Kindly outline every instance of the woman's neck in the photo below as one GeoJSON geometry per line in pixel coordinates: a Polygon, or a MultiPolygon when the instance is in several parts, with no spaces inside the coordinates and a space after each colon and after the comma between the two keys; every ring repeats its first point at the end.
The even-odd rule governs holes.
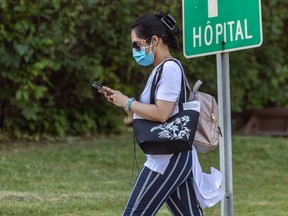
{"type": "Polygon", "coordinates": [[[155,57],[153,65],[155,67],[165,60],[173,57],[171,55],[168,48],[167,50],[161,50],[161,52],[156,54],[154,57],[155,57]]]}

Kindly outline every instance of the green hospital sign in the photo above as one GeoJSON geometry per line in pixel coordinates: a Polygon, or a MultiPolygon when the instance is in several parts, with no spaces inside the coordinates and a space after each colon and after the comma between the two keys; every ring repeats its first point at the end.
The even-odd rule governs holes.
{"type": "Polygon", "coordinates": [[[184,52],[185,58],[190,58],[214,54],[224,52],[246,49],[260,46],[262,43],[262,31],[261,8],[261,0],[183,0],[182,4],[183,10],[183,32],[184,52]]]}

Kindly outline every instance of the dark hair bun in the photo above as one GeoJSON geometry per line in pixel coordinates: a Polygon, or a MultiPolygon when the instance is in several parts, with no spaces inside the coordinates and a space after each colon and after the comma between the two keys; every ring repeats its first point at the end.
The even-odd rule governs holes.
{"type": "Polygon", "coordinates": [[[136,34],[139,38],[147,39],[147,42],[150,43],[151,38],[154,34],[155,35],[161,38],[164,44],[168,45],[168,47],[176,50],[180,47],[179,46],[176,35],[177,36],[179,32],[175,20],[171,15],[160,12],[155,15],[151,16],[152,15],[144,15],[137,18],[132,25],[132,30],[134,30],[136,34]]]}

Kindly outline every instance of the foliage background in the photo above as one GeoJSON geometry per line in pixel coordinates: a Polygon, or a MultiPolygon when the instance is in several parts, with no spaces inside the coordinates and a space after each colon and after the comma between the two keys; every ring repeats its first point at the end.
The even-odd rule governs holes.
{"type": "MultiPolygon", "coordinates": [[[[10,0],[0,0],[0,130],[20,138],[30,138],[37,139],[46,134],[60,135],[71,134],[83,134],[101,132],[118,132],[125,114],[122,110],[111,106],[91,87],[91,83],[96,80],[122,91],[127,95],[137,97],[144,77],[152,68],[142,68],[137,65],[131,55],[130,25],[135,18],[145,13],[153,14],[161,10],[170,12],[176,19],[181,29],[182,17],[181,1],[171,0],[148,1],[130,0],[10,0]]],[[[232,111],[241,112],[247,109],[274,106],[287,106],[288,96],[288,36],[288,16],[287,12],[288,4],[287,0],[262,0],[263,29],[264,41],[260,48],[230,53],[231,83],[231,99],[232,111]]],[[[182,50],[173,55],[181,60],[191,82],[200,79],[205,83],[204,90],[216,95],[216,63],[215,56],[211,56],[188,60],[183,57],[182,50]]],[[[181,36],[179,42],[182,47],[181,36]]]]}

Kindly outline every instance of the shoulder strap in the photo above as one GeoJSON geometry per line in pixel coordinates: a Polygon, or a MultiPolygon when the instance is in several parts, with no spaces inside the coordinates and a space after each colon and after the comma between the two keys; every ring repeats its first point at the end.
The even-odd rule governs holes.
{"type": "Polygon", "coordinates": [[[156,88],[161,78],[161,76],[163,69],[164,64],[166,61],[162,63],[158,68],[153,78],[152,85],[151,84],[150,99],[150,104],[155,104],[155,94],[156,88]]]}
{"type": "MultiPolygon", "coordinates": [[[[174,59],[168,59],[161,64],[157,70],[154,76],[152,83],[150,95],[150,104],[155,104],[155,94],[156,88],[161,78],[162,73],[164,65],[167,61],[173,61],[176,63],[177,63],[180,68],[182,73],[181,86],[180,96],[178,106],[179,104],[179,110],[183,110],[183,104],[186,100],[186,90],[185,86],[188,84],[187,80],[182,67],[179,63],[179,62],[174,59]],[[185,76],[185,80],[184,78],[185,76]],[[186,81],[186,85],[185,84],[186,81]]],[[[190,89],[190,86],[189,87],[190,89]]]]}

